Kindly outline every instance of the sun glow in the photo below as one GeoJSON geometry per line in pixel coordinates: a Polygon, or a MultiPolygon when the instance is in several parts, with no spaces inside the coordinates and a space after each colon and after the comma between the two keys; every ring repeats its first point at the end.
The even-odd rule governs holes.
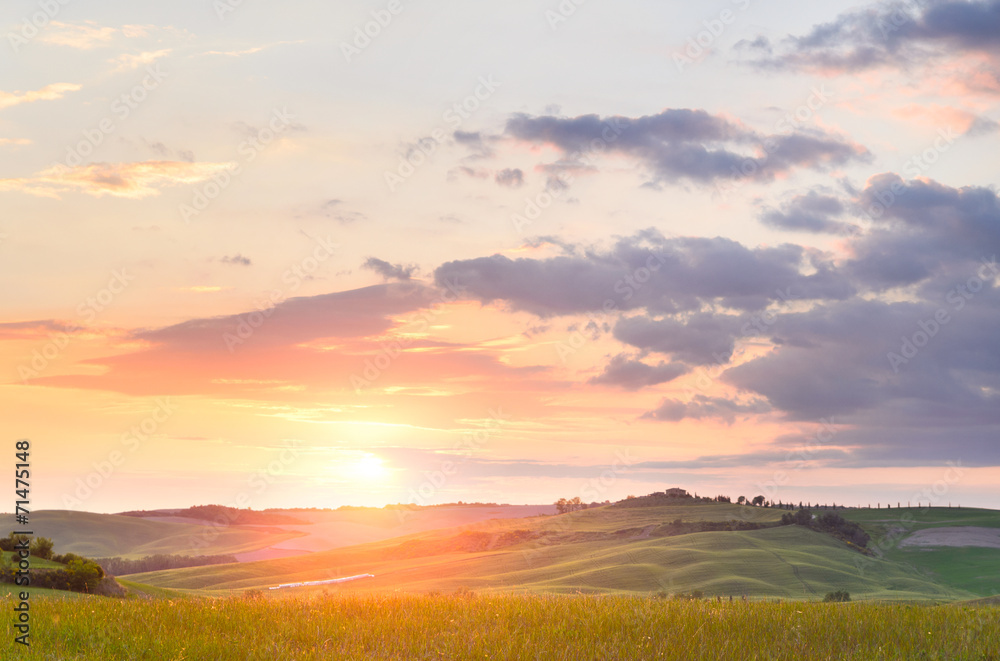
{"type": "Polygon", "coordinates": [[[351,475],[357,479],[366,480],[377,480],[384,479],[388,474],[388,469],[385,467],[383,459],[374,455],[367,454],[350,463],[348,470],[351,475]]]}

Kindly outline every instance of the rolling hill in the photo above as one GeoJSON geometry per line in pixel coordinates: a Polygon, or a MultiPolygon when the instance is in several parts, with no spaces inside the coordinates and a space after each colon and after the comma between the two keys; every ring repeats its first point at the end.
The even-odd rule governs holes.
{"type": "MultiPolygon", "coordinates": [[[[40,510],[31,514],[32,528],[37,535],[51,538],[58,553],[72,552],[92,558],[119,556],[125,558],[137,558],[158,553],[185,555],[235,555],[241,562],[298,555],[381,540],[422,531],[466,525],[489,519],[514,518],[553,513],[552,505],[466,505],[447,507],[429,507],[403,512],[388,508],[347,508],[335,510],[281,510],[303,523],[276,525],[238,525],[216,526],[203,520],[169,515],[140,517],[61,510],[40,510]]],[[[0,536],[15,527],[13,514],[0,514],[0,536]]]]}
{"type": "Polygon", "coordinates": [[[724,504],[699,504],[633,508],[608,506],[557,516],[485,522],[474,526],[433,531],[294,558],[137,574],[129,577],[136,583],[209,594],[371,573],[374,578],[342,584],[333,589],[348,591],[411,591],[458,590],[572,593],[675,594],[702,591],[706,596],[817,599],[829,591],[846,590],[859,599],[944,601],[984,596],[937,581],[889,558],[869,558],[830,536],[799,526],[768,527],[754,530],[693,532],[672,536],[673,523],[742,521],[773,525],[783,511],[724,504]]]}
{"type": "Polygon", "coordinates": [[[884,559],[909,568],[915,574],[983,597],[1000,594],[1000,511],[971,508],[901,508],[874,510],[862,509],[845,511],[844,516],[863,525],[873,538],[869,546],[884,559]]]}
{"type": "MultiPolygon", "coordinates": [[[[232,554],[260,549],[302,535],[296,532],[266,528],[232,526],[221,528],[203,525],[157,521],[124,516],[57,510],[46,510],[31,513],[31,527],[36,535],[52,538],[57,553],[71,552],[88,557],[140,557],[159,553],[168,554],[199,555],[232,554]]],[[[0,531],[15,529],[13,514],[0,515],[0,531]]]]}
{"type": "Polygon", "coordinates": [[[989,538],[989,534],[969,537],[971,531],[1000,532],[1000,511],[967,509],[837,510],[839,514],[864,526],[872,537],[868,556],[840,540],[807,527],[778,525],[785,510],[709,502],[677,501],[669,504],[624,502],[555,516],[537,515],[548,508],[465,507],[425,508],[403,516],[389,509],[291,510],[304,523],[292,526],[228,526],[204,537],[211,528],[188,519],[145,518],[58,511],[33,513],[37,534],[53,537],[58,552],[72,552],[91,557],[109,556],[138,557],[155,553],[236,554],[244,561],[277,552],[285,557],[129,575],[131,589],[156,595],[166,590],[208,595],[365,574],[375,577],[339,585],[295,589],[288,591],[451,591],[626,594],[683,594],[699,591],[709,597],[819,599],[828,592],[845,589],[856,599],[919,601],[969,600],[1000,594],[1000,549],[974,546],[934,546],[923,542],[989,538]],[[197,548],[191,542],[196,535],[211,543],[197,548]],[[344,542],[360,538],[366,542],[345,546],[344,542]],[[535,515],[513,519],[518,513],[535,515]]]}

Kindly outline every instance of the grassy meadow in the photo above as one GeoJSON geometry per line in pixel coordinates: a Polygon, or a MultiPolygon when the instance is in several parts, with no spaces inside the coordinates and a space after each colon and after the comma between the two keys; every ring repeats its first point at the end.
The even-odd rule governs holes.
{"type": "Polygon", "coordinates": [[[77,660],[189,660],[244,661],[254,659],[336,660],[419,659],[563,659],[574,661],[585,659],[705,659],[748,660],[857,659],[866,661],[896,659],[996,660],[1000,645],[999,609],[994,606],[926,606],[866,603],[828,604],[809,602],[663,600],[622,596],[348,594],[332,592],[308,597],[261,596],[256,598],[132,599],[121,600],[92,597],[80,600],[40,599],[31,606],[34,619],[32,649],[12,652],[9,637],[0,647],[9,649],[2,658],[77,660]]]}

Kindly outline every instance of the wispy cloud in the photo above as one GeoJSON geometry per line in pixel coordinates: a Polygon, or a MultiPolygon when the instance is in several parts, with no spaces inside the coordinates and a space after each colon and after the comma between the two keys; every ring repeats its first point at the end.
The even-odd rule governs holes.
{"type": "Polygon", "coordinates": [[[80,24],[69,24],[57,21],[53,21],[44,32],[40,35],[39,40],[45,43],[83,50],[88,50],[103,46],[108,46],[118,31],[115,27],[101,26],[92,21],[86,21],[80,24]]]}
{"type": "Polygon", "coordinates": [[[54,100],[61,99],[66,93],[80,90],[82,86],[78,84],[66,83],[55,83],[44,86],[40,89],[23,92],[21,91],[9,92],[0,91],[0,110],[22,104],[45,100],[54,100]]]}
{"type": "Polygon", "coordinates": [[[164,57],[170,54],[173,50],[168,48],[155,51],[144,52],[137,54],[122,54],[110,61],[117,65],[115,71],[119,72],[136,69],[149,64],[160,58],[164,57]]]}
{"type": "Polygon", "coordinates": [[[305,40],[296,40],[294,41],[280,41],[240,50],[221,51],[217,50],[208,51],[203,54],[208,55],[217,55],[231,57],[239,57],[247,55],[255,54],[279,45],[298,44],[306,43],[305,40]]]}
{"type": "Polygon", "coordinates": [[[0,190],[19,191],[33,195],[56,198],[67,192],[79,192],[94,196],[109,196],[138,199],[158,195],[161,188],[173,185],[198,183],[233,167],[234,163],[195,163],[172,161],[145,161],[129,163],[97,163],[71,168],[62,165],[58,165],[42,171],[32,177],[0,179],[0,190]]]}

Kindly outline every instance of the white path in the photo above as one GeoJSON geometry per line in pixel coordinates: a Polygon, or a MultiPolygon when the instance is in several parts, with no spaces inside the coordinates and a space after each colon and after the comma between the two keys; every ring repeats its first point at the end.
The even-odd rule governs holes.
{"type": "Polygon", "coordinates": [[[362,574],[353,576],[340,578],[316,581],[311,581],[283,584],[282,584],[268,588],[271,590],[286,588],[335,584],[347,582],[362,579],[375,577],[371,574],[362,574]]]}

